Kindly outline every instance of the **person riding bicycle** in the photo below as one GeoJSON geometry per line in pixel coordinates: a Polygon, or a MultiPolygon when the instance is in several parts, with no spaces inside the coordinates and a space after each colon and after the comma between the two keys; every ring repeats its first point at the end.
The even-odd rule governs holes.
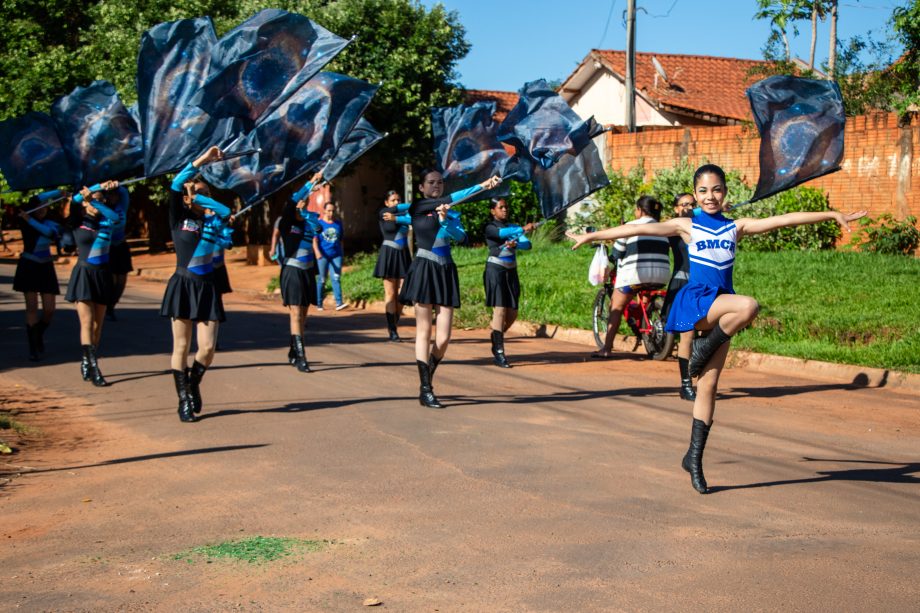
{"type": "MultiPolygon", "coordinates": [[[[619,239],[614,243],[610,257],[617,260],[617,269],[615,287],[611,301],[604,347],[599,351],[591,355],[595,358],[612,358],[613,342],[618,331],[623,311],[632,299],[636,291],[648,288],[658,288],[668,283],[670,276],[669,244],[666,238],[646,236],[634,236],[627,239],[619,239]]],[[[636,219],[627,224],[644,224],[659,222],[662,210],[662,204],[652,196],[644,195],[637,200],[635,212],[636,219]]]]}

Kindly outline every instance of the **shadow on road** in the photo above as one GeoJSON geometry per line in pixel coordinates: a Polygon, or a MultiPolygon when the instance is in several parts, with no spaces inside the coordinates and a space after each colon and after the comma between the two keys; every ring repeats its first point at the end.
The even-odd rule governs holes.
{"type": "Polygon", "coordinates": [[[235,445],[193,449],[121,458],[90,464],[60,467],[28,469],[0,470],[0,476],[14,474],[31,474],[64,471],[107,466],[161,459],[186,456],[252,449],[266,447],[270,444],[265,443],[261,444],[235,445]]]}
{"type": "Polygon", "coordinates": [[[733,490],[748,489],[786,485],[803,484],[830,481],[855,481],[885,483],[897,483],[920,484],[920,475],[914,477],[914,473],[920,473],[920,462],[901,463],[861,460],[841,460],[810,458],[804,456],[803,461],[808,462],[821,462],[883,465],[891,468],[858,468],[834,471],[817,471],[818,476],[800,479],[794,479],[726,486],[714,486],[709,489],[710,493],[733,490]]]}
{"type": "Polygon", "coordinates": [[[325,400],[310,402],[301,402],[289,403],[283,406],[258,409],[225,409],[213,412],[201,414],[198,419],[202,421],[208,419],[237,415],[279,413],[296,413],[327,409],[333,409],[377,402],[389,402],[403,400],[418,400],[415,396],[402,397],[394,396],[351,399],[325,400]]]}

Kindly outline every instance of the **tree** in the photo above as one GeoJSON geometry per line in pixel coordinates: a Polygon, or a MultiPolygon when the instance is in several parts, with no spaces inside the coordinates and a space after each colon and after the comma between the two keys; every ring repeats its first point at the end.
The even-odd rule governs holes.
{"type": "Polygon", "coordinates": [[[817,2],[810,2],[806,0],[758,0],[758,10],[755,14],[756,19],[769,19],[771,26],[771,38],[774,44],[778,38],[782,40],[784,51],[783,58],[785,62],[790,62],[792,58],[787,30],[791,27],[794,35],[799,35],[795,22],[810,17],[809,8],[813,8],[817,2]]]}

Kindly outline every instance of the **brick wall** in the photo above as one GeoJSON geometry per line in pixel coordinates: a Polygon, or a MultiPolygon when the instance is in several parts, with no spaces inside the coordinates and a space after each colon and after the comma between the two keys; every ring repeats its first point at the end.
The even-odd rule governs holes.
{"type": "MultiPolygon", "coordinates": [[[[845,211],[867,208],[872,217],[889,212],[899,219],[909,215],[920,217],[920,127],[917,121],[900,127],[895,113],[848,117],[845,132],[845,151],[842,170],[809,182],[805,185],[822,189],[826,192],[833,207],[845,211]],[[918,175],[918,187],[912,184],[912,175],[918,175]]],[[[691,165],[699,165],[705,160],[742,173],[749,184],[755,185],[759,176],[758,163],[760,141],[755,126],[696,127],[656,129],[632,134],[607,133],[608,164],[612,169],[625,172],[639,165],[643,166],[647,176],[660,169],[673,167],[682,157],[687,157],[691,165]]]]}

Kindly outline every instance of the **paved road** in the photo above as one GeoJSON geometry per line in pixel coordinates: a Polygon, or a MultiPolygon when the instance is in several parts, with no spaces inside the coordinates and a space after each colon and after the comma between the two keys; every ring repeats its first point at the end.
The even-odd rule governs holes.
{"type": "Polygon", "coordinates": [[[19,297],[11,293],[12,266],[0,268],[0,381],[51,436],[68,437],[29,457],[31,470],[0,489],[0,602],[33,610],[227,610],[359,610],[365,597],[378,597],[394,611],[785,610],[818,611],[916,611],[920,597],[920,406],[916,396],[837,383],[727,370],[705,463],[713,495],[697,495],[679,465],[690,431],[689,405],[675,395],[676,364],[638,360],[589,361],[584,347],[543,339],[511,339],[507,350],[517,366],[508,372],[491,366],[484,332],[458,332],[435,388],[449,408],[439,412],[419,407],[412,345],[385,343],[381,313],[324,313],[309,320],[308,355],[316,372],[302,375],[286,364],[286,317],[277,303],[230,299],[219,355],[204,381],[205,419],[195,425],[178,422],[168,365],[168,325],[155,314],[164,286],[132,279],[117,322],[106,324],[100,362],[113,386],[99,391],[79,379],[75,312],[63,306],[46,343],[60,350],[36,367],[25,363],[19,297]],[[254,534],[333,540],[322,550],[266,565],[176,560],[175,554],[200,545],[254,534]]]}

